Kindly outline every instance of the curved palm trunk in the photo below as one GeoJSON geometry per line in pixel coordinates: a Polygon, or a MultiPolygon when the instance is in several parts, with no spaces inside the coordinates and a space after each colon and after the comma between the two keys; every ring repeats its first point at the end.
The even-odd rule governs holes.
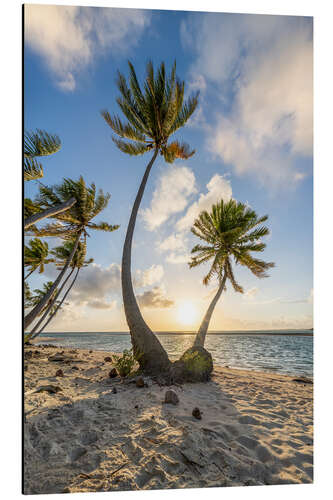
{"type": "Polygon", "coordinates": [[[28,228],[32,225],[44,219],[58,214],[67,210],[73,206],[76,202],[76,199],[73,197],[63,203],[47,209],[41,212],[35,214],[31,216],[24,219],[24,229],[28,228]]]}
{"type": "Polygon", "coordinates": [[[127,323],[129,327],[134,353],[139,356],[139,365],[147,372],[152,373],[169,370],[170,362],[167,354],[158,339],[150,329],[143,319],[134,294],[131,275],[131,251],[133,235],[138,211],[149,175],[151,169],[158,153],[158,148],[156,148],[153,156],[147,167],[135,200],[129,222],[123,249],[121,279],[122,277],[122,290],[124,307],[127,323]]]}
{"type": "Polygon", "coordinates": [[[54,297],[50,302],[43,314],[42,316],[33,328],[30,333],[32,334],[32,338],[35,338],[35,333],[46,318],[50,311],[52,307],[55,303],[58,297],[62,291],[67,282],[73,273],[74,272],[74,268],[73,268],[64,281],[60,288],[57,292],[54,297]]]}
{"type": "Polygon", "coordinates": [[[58,305],[54,312],[51,314],[47,321],[36,334],[33,335],[32,338],[33,339],[40,335],[45,329],[47,326],[57,313],[60,308],[68,295],[74,284],[78,276],[80,269],[79,267],[71,283],[63,297],[61,301],[58,305]]]}
{"type": "Polygon", "coordinates": [[[215,307],[222,293],[225,286],[226,278],[225,274],[216,294],[213,299],[208,308],[197,334],[193,345],[194,347],[199,346],[204,347],[205,338],[208,330],[209,323],[215,307]]]}
{"type": "Polygon", "coordinates": [[[24,277],[24,281],[25,280],[38,268],[36,268],[32,270],[24,277]]]}
{"type": "Polygon", "coordinates": [[[42,310],[50,299],[55,289],[56,289],[67,270],[70,264],[77,249],[79,241],[81,235],[81,231],[77,236],[73,249],[65,265],[49,290],[44,296],[38,304],[34,307],[32,311],[25,316],[24,321],[24,330],[32,323],[42,310]]]}

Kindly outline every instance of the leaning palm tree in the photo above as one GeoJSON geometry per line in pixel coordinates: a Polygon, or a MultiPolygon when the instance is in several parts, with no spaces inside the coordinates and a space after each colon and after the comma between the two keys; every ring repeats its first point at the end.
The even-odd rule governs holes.
{"type": "Polygon", "coordinates": [[[36,269],[39,269],[39,273],[43,273],[45,265],[55,261],[53,258],[48,258],[49,254],[49,248],[47,242],[43,241],[38,238],[34,238],[29,241],[27,245],[24,246],[24,267],[27,267],[29,272],[23,279],[27,279],[36,269]]]}
{"type": "MultiPolygon", "coordinates": [[[[82,267],[86,267],[93,262],[92,258],[85,260],[86,252],[86,242],[79,242],[77,249],[70,265],[72,269],[65,280],[54,298],[54,304],[57,300],[68,280],[76,268],[77,270],[71,283],[67,289],[62,299],[58,301],[57,306],[53,308],[53,304],[47,309],[40,320],[31,331],[31,339],[33,339],[40,335],[62,307],[65,300],[73,287],[78,276],[79,272],[82,267]],[[49,317],[39,330],[38,329],[45,319],[49,313],[49,317]]],[[[56,258],[56,267],[62,267],[66,262],[73,249],[74,241],[67,241],[61,246],[55,247],[51,252],[56,258]]]]}
{"type": "MultiPolygon", "coordinates": [[[[52,280],[48,282],[44,283],[42,288],[33,290],[34,294],[32,294],[29,288],[30,287],[26,288],[26,282],[23,284],[25,285],[24,290],[25,299],[24,304],[24,308],[30,308],[36,306],[45,296],[50,290],[53,284],[52,280]]],[[[45,314],[45,311],[49,311],[52,313],[58,305],[59,301],[55,300],[57,299],[58,290],[55,289],[46,303],[42,310],[40,311],[39,316],[45,314]]],[[[32,332],[24,335],[24,343],[30,341],[32,337],[32,332]]]]}
{"type": "MultiPolygon", "coordinates": [[[[57,222],[47,224],[44,228],[35,230],[36,236],[59,236],[65,239],[74,240],[72,251],[50,290],[49,295],[57,288],[69,267],[77,249],[80,240],[89,235],[87,230],[98,230],[111,232],[119,228],[119,225],[111,225],[105,222],[101,222],[97,224],[91,221],[108,205],[110,197],[109,193],[104,194],[101,188],[97,193],[95,184],[87,186],[82,176],[76,181],[65,178],[62,184],[49,187],[41,185],[39,189],[39,194],[38,201],[43,207],[47,208],[51,205],[62,202],[62,201],[71,197],[75,198],[76,202],[71,208],[66,211],[56,215],[57,222]]],[[[40,313],[49,299],[48,294],[24,317],[24,328],[28,327],[40,313]]]]}
{"type": "Polygon", "coordinates": [[[141,155],[152,150],[153,154],[147,166],[133,206],[128,226],[123,250],[122,263],[122,290],[125,313],[135,354],[140,354],[139,361],[141,367],[147,372],[152,372],[169,369],[170,363],[165,350],[143,319],[134,294],[131,273],[131,251],[133,235],[138,211],[150,171],[159,153],[163,156],[166,162],[171,163],[176,159],[186,159],[192,156],[195,151],[191,151],[188,145],[177,141],[168,142],[170,137],[187,122],[197,106],[198,100],[198,94],[190,97],[184,103],[184,83],[176,77],[176,62],[173,66],[169,77],[166,73],[164,63],[162,63],[155,76],[152,62],[147,63],[146,78],[141,89],[133,65],[129,62],[130,77],[128,85],[125,78],[119,71],[117,83],[120,95],[116,100],[127,121],[123,122],[117,115],[111,116],[107,110],[102,111],[102,116],[118,137],[112,137],[117,147],[123,152],[130,155],[141,155]]]}
{"type": "Polygon", "coordinates": [[[268,276],[266,271],[274,266],[274,262],[266,262],[250,255],[254,252],[262,252],[267,245],[260,240],[269,234],[269,229],[262,224],[268,219],[267,215],[258,217],[255,211],[244,204],[231,199],[227,202],[221,201],[212,207],[211,212],[203,211],[195,221],[190,231],[206,243],[196,245],[192,250],[193,256],[189,264],[190,268],[195,267],[207,262],[212,261],[211,265],[203,280],[204,285],[208,285],[215,276],[218,282],[218,289],[206,312],[194,341],[194,347],[203,347],[209,324],[215,307],[223,291],[228,279],[236,292],[243,293],[243,288],[236,280],[233,269],[233,264],[247,267],[257,278],[264,278],[268,276]]]}
{"type": "MultiPolygon", "coordinates": [[[[54,282],[50,281],[45,282],[40,290],[39,288],[33,290],[33,294],[30,295],[30,299],[28,303],[26,305],[27,308],[35,307],[49,292],[54,282]]],[[[56,295],[57,291],[57,289],[55,289],[42,309],[39,314],[40,316],[50,305],[51,307],[54,303],[54,299],[56,295]]]]}

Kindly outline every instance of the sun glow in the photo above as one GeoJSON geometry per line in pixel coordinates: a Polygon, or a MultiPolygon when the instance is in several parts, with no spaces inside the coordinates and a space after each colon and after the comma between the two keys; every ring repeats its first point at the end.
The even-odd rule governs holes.
{"type": "Polygon", "coordinates": [[[180,322],[185,325],[192,325],[195,321],[197,317],[197,312],[192,302],[188,301],[184,301],[178,305],[177,317],[180,322]]]}

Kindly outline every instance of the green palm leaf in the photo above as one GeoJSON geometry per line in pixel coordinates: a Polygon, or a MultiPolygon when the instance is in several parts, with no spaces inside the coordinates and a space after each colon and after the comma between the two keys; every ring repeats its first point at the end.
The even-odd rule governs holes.
{"type": "Polygon", "coordinates": [[[192,233],[206,243],[206,245],[196,244],[192,250],[192,256],[189,264],[190,268],[212,261],[210,268],[202,281],[207,285],[215,274],[220,282],[224,275],[229,279],[235,291],[243,294],[243,288],[236,281],[233,270],[232,259],[236,265],[239,264],[248,268],[256,277],[261,278],[267,277],[267,270],[274,267],[274,263],[261,260],[251,256],[252,252],[263,252],[267,245],[260,240],[269,234],[269,228],[259,225],[267,220],[268,216],[258,217],[254,210],[243,204],[234,200],[226,202],[222,201],[212,206],[211,211],[204,211],[199,214],[191,229],[192,233]]]}

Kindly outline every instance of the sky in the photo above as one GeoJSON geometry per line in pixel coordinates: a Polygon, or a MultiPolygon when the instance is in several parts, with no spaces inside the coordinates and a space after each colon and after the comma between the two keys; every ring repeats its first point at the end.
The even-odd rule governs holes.
{"type": "MultiPolygon", "coordinates": [[[[210,324],[210,330],[309,328],[313,327],[313,179],[312,174],[313,152],[312,79],[313,47],[311,18],[278,16],[33,5],[25,7],[25,46],[24,61],[25,83],[24,116],[26,130],[40,128],[59,135],[62,142],[61,151],[44,160],[44,184],[57,184],[65,177],[77,179],[80,175],[112,195],[108,207],[97,219],[121,226],[116,232],[92,234],[88,241],[88,257],[94,257],[94,264],[82,270],[67,305],[50,325],[49,331],[127,331],[123,310],[120,281],[120,266],[123,242],[132,205],[150,155],[131,157],[120,152],[111,140],[111,131],[99,113],[103,108],[118,114],[116,78],[118,70],[128,76],[127,60],[132,61],[141,82],[149,59],[157,66],[164,60],[169,69],[176,58],[178,76],[185,81],[187,96],[199,89],[200,95],[198,108],[186,126],[177,133],[177,137],[189,143],[197,152],[191,159],[168,165],[159,157],[152,170],[141,206],[134,235],[132,273],[135,290],[144,318],[152,329],[159,331],[197,329],[217,286],[216,282],[207,287],[201,283],[207,268],[188,269],[190,251],[196,242],[189,230],[196,216],[222,198],[248,203],[259,215],[269,214],[268,224],[271,234],[265,240],[267,248],[261,257],[276,264],[268,278],[260,280],[243,268],[235,267],[235,274],[246,291],[242,296],[229,286],[217,305],[210,324]]],[[[40,288],[45,281],[54,279],[57,271],[49,264],[44,274],[34,273],[29,280],[31,288],[40,288]]],[[[37,182],[25,183],[25,195],[33,198],[38,193],[37,182]]],[[[60,242],[48,239],[51,246],[60,242]]]]}

